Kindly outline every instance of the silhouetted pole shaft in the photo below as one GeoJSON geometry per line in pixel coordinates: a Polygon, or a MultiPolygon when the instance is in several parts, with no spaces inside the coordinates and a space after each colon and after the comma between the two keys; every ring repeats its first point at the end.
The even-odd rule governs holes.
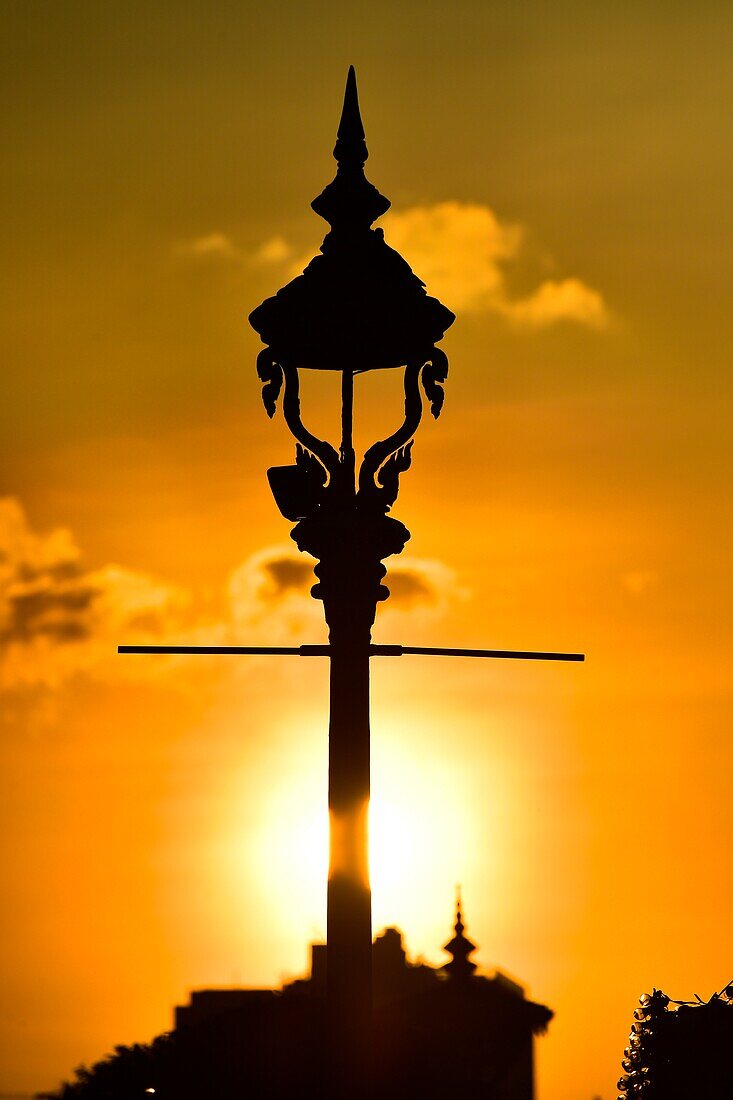
{"type": "Polygon", "coordinates": [[[370,782],[369,669],[369,628],[355,623],[345,630],[331,633],[329,759],[330,857],[327,912],[327,989],[332,1090],[339,1098],[356,1094],[368,1068],[371,1021],[371,898],[368,873],[368,813],[370,782]]]}
{"type": "MultiPolygon", "coordinates": [[[[370,788],[369,664],[371,632],[378,603],[389,594],[382,582],[386,570],[381,560],[401,551],[410,533],[399,521],[370,509],[356,496],[349,471],[343,470],[340,494],[334,493],[334,505],[300,521],[292,533],[298,547],[319,559],[314,571],[319,581],[311,593],[322,600],[329,629],[330,682],[329,768],[330,852],[327,924],[327,1006],[329,1029],[331,1096],[341,1100],[367,1095],[371,1047],[371,901],[368,874],[367,818],[370,788]]],[[[348,430],[344,432],[341,454],[345,457],[352,453],[348,430]]]]}
{"type": "Polygon", "coordinates": [[[372,994],[371,953],[371,900],[368,869],[368,813],[370,786],[369,668],[371,633],[378,603],[390,594],[382,582],[386,570],[382,559],[401,551],[409,535],[405,526],[387,515],[368,498],[355,491],[353,436],[353,372],[344,369],[342,385],[342,435],[338,467],[331,470],[330,495],[318,510],[300,520],[291,535],[300,549],[319,559],[314,571],[319,583],[312,588],[312,596],[322,600],[329,629],[330,685],[329,770],[330,856],[327,904],[327,1002],[330,1100],[360,1100],[369,1094],[372,994]]]}

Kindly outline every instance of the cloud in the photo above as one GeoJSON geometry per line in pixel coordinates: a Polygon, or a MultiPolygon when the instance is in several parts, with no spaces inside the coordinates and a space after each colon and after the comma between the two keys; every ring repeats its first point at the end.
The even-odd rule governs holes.
{"type": "Polygon", "coordinates": [[[247,254],[240,249],[227,234],[219,231],[214,231],[203,236],[180,242],[174,246],[174,253],[178,258],[192,262],[217,262],[238,265],[270,266],[282,264],[292,258],[293,248],[282,236],[273,236],[262,243],[254,252],[247,254]]]}
{"type": "Polygon", "coordinates": [[[321,606],[309,596],[309,589],[316,581],[313,571],[314,562],[297,554],[288,545],[265,548],[251,555],[231,573],[227,584],[230,630],[241,644],[294,644],[320,638],[323,632],[321,606]]]}
{"type": "MultiPolygon", "coordinates": [[[[73,536],[67,528],[57,528],[43,535],[32,530],[17,499],[0,499],[0,685],[6,689],[57,688],[72,677],[81,674],[103,680],[146,680],[168,675],[187,657],[156,658],[152,660],[117,657],[117,644],[296,644],[320,640],[324,637],[323,605],[310,596],[315,562],[285,544],[258,550],[233,570],[214,609],[195,593],[158,577],[117,564],[86,570],[73,536]]],[[[460,592],[453,572],[440,562],[417,558],[391,561],[386,582],[392,594],[380,617],[405,613],[438,616],[460,592]]]]}
{"type": "Polygon", "coordinates": [[[71,533],[63,527],[42,535],[32,531],[20,504],[13,498],[0,499],[0,686],[37,685],[55,686],[74,673],[98,667],[115,654],[116,645],[129,631],[162,638],[185,621],[190,601],[185,591],[140,572],[113,565],[89,572],[82,567],[80,553],[71,533]]]}
{"type": "Polygon", "coordinates": [[[96,587],[96,596],[93,608],[93,622],[95,635],[103,634],[120,638],[122,632],[142,633],[152,636],[163,636],[186,628],[190,621],[191,595],[184,589],[148,574],[113,564],[109,564],[88,575],[89,582],[96,587]]]}
{"type": "MultiPolygon", "coordinates": [[[[308,607],[314,604],[321,617],[320,604],[309,596],[310,587],[318,581],[313,572],[314,561],[297,554],[286,545],[267,548],[253,555],[231,575],[229,586],[229,592],[235,619],[251,616],[255,609],[269,612],[290,600],[308,598],[308,607]]],[[[390,606],[402,609],[420,606],[435,607],[442,603],[445,597],[456,593],[457,587],[454,573],[442,563],[431,559],[413,558],[406,563],[401,559],[387,559],[388,573],[385,581],[391,592],[390,606]]]]}
{"type": "Polygon", "coordinates": [[[255,254],[255,259],[261,263],[270,264],[274,264],[283,263],[291,257],[293,250],[291,245],[281,236],[274,236],[263,243],[255,254]]]}
{"type": "Polygon", "coordinates": [[[389,587],[392,599],[395,603],[410,606],[422,603],[435,604],[437,594],[418,572],[398,569],[390,572],[389,587]]]}
{"type": "Polygon", "coordinates": [[[456,311],[493,311],[518,324],[539,329],[566,320],[600,329],[607,323],[607,311],[601,294],[577,278],[544,281],[526,297],[512,297],[508,292],[506,274],[509,265],[521,258],[525,235],[521,227],[501,222],[487,205],[451,201],[387,213],[382,223],[388,243],[402,253],[430,290],[456,311]]]}
{"type": "Polygon", "coordinates": [[[442,614],[453,601],[465,599],[467,593],[459,584],[454,571],[442,562],[434,559],[409,558],[388,561],[388,573],[384,582],[390,590],[391,598],[385,609],[401,613],[419,611],[432,616],[442,614]]]}
{"type": "Polygon", "coordinates": [[[429,206],[419,206],[388,213],[382,222],[387,242],[404,256],[431,292],[444,300],[454,309],[461,311],[487,308],[503,297],[504,273],[501,265],[517,256],[523,234],[519,227],[502,224],[486,205],[444,202],[429,206]]]}
{"type": "MultiPolygon", "coordinates": [[[[507,277],[512,265],[524,259],[526,233],[521,226],[504,222],[485,204],[447,201],[388,212],[381,222],[388,244],[402,254],[433,295],[457,312],[498,314],[514,325],[531,329],[541,329],[563,322],[572,322],[601,330],[608,322],[608,310],[600,293],[575,276],[544,280],[526,296],[514,296],[509,291],[507,277]]],[[[292,250],[282,238],[274,238],[262,246],[258,254],[273,263],[291,261],[287,265],[288,273],[293,277],[301,273],[312,257],[304,254],[290,261],[292,250]]]]}
{"type": "Polygon", "coordinates": [[[78,562],[79,552],[68,529],[59,528],[42,537],[36,536],[28,529],[22,510],[16,500],[2,499],[0,503],[0,646],[6,646],[14,641],[30,642],[37,637],[49,637],[61,641],[86,636],[88,611],[95,594],[93,587],[82,577],[78,562]]]}
{"type": "Polygon", "coordinates": [[[180,256],[196,259],[222,259],[231,261],[241,259],[241,253],[228,236],[221,232],[215,231],[208,234],[178,244],[175,251],[180,256]]]}
{"type": "MultiPolygon", "coordinates": [[[[310,589],[318,581],[313,572],[314,562],[285,545],[266,548],[252,555],[231,574],[228,585],[231,631],[241,644],[262,642],[263,637],[276,644],[293,644],[321,638],[324,630],[323,604],[310,596],[310,589]]],[[[414,557],[407,560],[393,558],[386,561],[388,572],[384,580],[391,593],[390,600],[380,605],[379,618],[388,620],[408,611],[413,616],[433,618],[442,614],[453,600],[464,596],[452,570],[439,561],[414,557]]]]}
{"type": "Polygon", "coordinates": [[[568,278],[561,280],[546,280],[527,298],[504,302],[501,311],[510,319],[518,323],[537,328],[554,324],[561,321],[575,321],[594,328],[604,328],[608,320],[607,311],[601,295],[578,279],[568,278]]]}

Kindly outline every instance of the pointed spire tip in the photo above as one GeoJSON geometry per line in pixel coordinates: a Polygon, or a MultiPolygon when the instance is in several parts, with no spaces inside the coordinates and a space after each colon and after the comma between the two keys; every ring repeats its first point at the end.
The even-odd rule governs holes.
{"type": "Polygon", "coordinates": [[[332,225],[349,223],[353,225],[361,223],[368,226],[388,209],[391,204],[364,176],[364,165],[369,156],[359,106],[355,68],[351,64],[348,70],[342,110],[333,154],[338,166],[337,176],[312,203],[312,208],[332,225]]]}
{"type": "Polygon", "coordinates": [[[365,142],[365,134],[361,118],[358,97],[355,68],[351,65],[348,71],[344,95],[343,107],[337,133],[337,142],[333,153],[339,164],[343,160],[353,160],[357,162],[364,163],[368,155],[365,142]]]}

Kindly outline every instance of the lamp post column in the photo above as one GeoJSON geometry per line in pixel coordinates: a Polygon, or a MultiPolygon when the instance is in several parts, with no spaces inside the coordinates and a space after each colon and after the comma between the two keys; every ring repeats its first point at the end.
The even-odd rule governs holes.
{"type": "Polygon", "coordinates": [[[371,955],[371,902],[368,865],[368,815],[370,779],[369,646],[378,603],[389,595],[382,582],[386,569],[381,559],[401,551],[410,534],[401,522],[367,508],[347,488],[334,504],[299,522],[291,534],[299,548],[320,559],[314,570],[319,582],[312,590],[313,597],[322,600],[329,629],[330,661],[329,783],[330,857],[327,902],[327,999],[329,1058],[332,1095],[340,1100],[367,1094],[369,1077],[372,992],[371,955]]]}
{"type": "Polygon", "coordinates": [[[368,812],[370,787],[369,626],[355,622],[343,630],[331,629],[329,753],[329,789],[330,853],[327,895],[327,999],[332,1085],[337,1096],[348,1095],[341,1086],[349,1081],[353,1095],[356,1085],[365,1080],[369,1060],[372,996],[371,950],[371,897],[368,866],[368,812]]]}

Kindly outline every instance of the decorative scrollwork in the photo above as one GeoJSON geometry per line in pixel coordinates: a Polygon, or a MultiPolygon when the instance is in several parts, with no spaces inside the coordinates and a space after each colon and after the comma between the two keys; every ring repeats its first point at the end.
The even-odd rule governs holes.
{"type": "Polygon", "coordinates": [[[289,428],[299,445],[318,460],[319,465],[333,478],[338,476],[339,466],[339,456],[337,451],[327,442],[320,439],[307,430],[302,421],[300,411],[298,368],[291,365],[282,365],[275,357],[269,348],[264,348],[257,357],[257,373],[263,384],[262,399],[268,417],[272,418],[276,410],[278,399],[284,383],[283,408],[284,417],[289,428]]]}
{"type": "Polygon", "coordinates": [[[325,486],[328,478],[328,474],[321,462],[313,453],[309,451],[300,444],[296,442],[296,464],[303,472],[309,484],[313,486],[314,490],[319,491],[325,486]]]}
{"type": "Polygon", "coordinates": [[[443,385],[446,381],[448,370],[448,359],[440,349],[432,348],[429,358],[416,359],[406,365],[404,374],[405,412],[403,423],[398,430],[385,439],[376,443],[365,452],[359,475],[359,493],[364,498],[378,496],[384,506],[388,508],[397,497],[399,474],[408,468],[411,460],[410,451],[412,440],[421,421],[423,408],[423,392],[429,404],[432,415],[436,418],[440,415],[444,399],[443,385]],[[391,463],[390,456],[395,456],[395,462],[391,463]]]}
{"type": "Polygon", "coordinates": [[[376,490],[375,483],[377,472],[390,455],[410,442],[418,428],[422,415],[422,402],[419,383],[420,375],[425,360],[415,360],[406,365],[404,374],[405,412],[403,423],[398,430],[385,439],[374,444],[365,452],[359,475],[359,492],[365,496],[373,494],[376,490]]]}
{"type": "MultiPolygon", "coordinates": [[[[359,496],[362,501],[376,503],[380,510],[388,511],[396,499],[399,487],[399,476],[410,467],[412,441],[422,418],[424,398],[428,402],[432,415],[437,418],[442,410],[448,367],[447,357],[440,349],[432,348],[429,355],[416,358],[406,364],[404,375],[404,419],[402,425],[391,435],[368,448],[364,455],[359,474],[359,496]]],[[[269,347],[261,351],[257,360],[258,375],[263,384],[262,399],[268,416],[272,418],[284,385],[282,404],[284,418],[296,441],[296,465],[300,467],[319,494],[328,483],[329,496],[343,483],[343,464],[336,449],[328,442],[317,437],[306,428],[301,418],[298,368],[292,365],[280,363],[269,347]]]]}
{"type": "Polygon", "coordinates": [[[381,467],[376,476],[376,480],[381,488],[380,498],[387,511],[397,498],[399,487],[399,475],[409,469],[411,464],[411,453],[413,441],[410,441],[407,445],[394,452],[381,467]]]}
{"type": "Polygon", "coordinates": [[[262,400],[268,417],[272,418],[275,412],[278,398],[283,384],[283,369],[272,354],[269,348],[264,348],[257,356],[257,374],[263,384],[262,393],[262,400]]]}
{"type": "Polygon", "coordinates": [[[299,382],[298,369],[291,365],[284,365],[282,369],[285,380],[285,389],[283,399],[283,410],[285,421],[296,440],[307,451],[315,455],[332,479],[338,479],[340,466],[338,453],[332,445],[311,433],[303,424],[300,413],[299,382]]]}
{"type": "Polygon", "coordinates": [[[423,368],[421,379],[425,394],[428,399],[433,417],[437,419],[442,409],[444,401],[444,392],[443,385],[446,381],[448,372],[448,360],[442,349],[434,348],[430,359],[423,368]]]}

